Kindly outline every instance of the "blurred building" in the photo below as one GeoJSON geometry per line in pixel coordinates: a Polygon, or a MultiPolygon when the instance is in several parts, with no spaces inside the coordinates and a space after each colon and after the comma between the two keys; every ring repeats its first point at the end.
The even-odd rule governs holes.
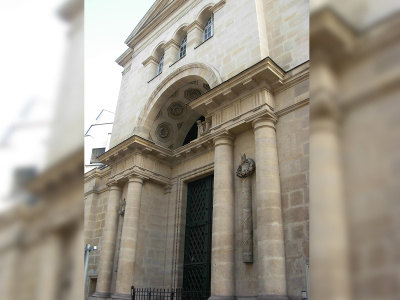
{"type": "Polygon", "coordinates": [[[103,164],[96,158],[100,155],[107,151],[108,151],[109,147],[112,128],[114,117],[114,113],[103,109],[98,116],[95,123],[91,125],[85,134],[85,173],[97,167],[103,166],[103,164]]]}
{"type": "Polygon", "coordinates": [[[1,180],[4,194],[0,200],[0,209],[23,203],[27,203],[33,201],[34,197],[27,192],[24,186],[27,182],[33,178],[44,168],[46,159],[46,145],[49,139],[50,125],[51,108],[48,103],[35,99],[29,99],[23,106],[19,114],[8,128],[5,129],[3,135],[0,140],[0,153],[3,157],[7,157],[3,164],[3,171],[1,175],[1,180]]]}
{"type": "MultiPolygon", "coordinates": [[[[0,251],[0,295],[3,300],[20,299],[59,299],[81,299],[83,295],[83,257],[84,253],[83,236],[83,210],[82,201],[83,179],[83,142],[82,138],[83,118],[82,104],[83,100],[83,0],[69,0],[59,11],[60,16],[70,24],[68,36],[68,50],[60,93],[50,125],[45,115],[40,114],[41,120],[37,125],[47,128],[45,147],[32,147],[44,136],[33,131],[15,129],[9,137],[17,136],[15,132],[26,132],[24,144],[12,150],[20,154],[21,161],[25,161],[28,156],[31,160],[29,166],[41,165],[38,171],[32,179],[33,169],[17,170],[17,195],[34,195],[37,201],[25,201],[2,213],[0,217],[0,234],[1,238],[0,251]],[[38,150],[40,155],[31,157],[38,150]]],[[[30,128],[34,124],[28,124],[30,128]]]]}
{"type": "MultiPolygon", "coordinates": [[[[310,299],[360,299],[364,300],[381,299],[394,300],[400,297],[399,249],[400,227],[399,219],[400,207],[398,199],[399,181],[400,101],[400,33],[398,29],[400,24],[399,3],[388,1],[326,1],[324,6],[313,5],[311,17],[311,58],[310,153],[310,225],[310,254],[312,258],[310,268],[310,299]]],[[[311,1],[316,5],[320,1],[311,1]]]]}
{"type": "Polygon", "coordinates": [[[300,299],[302,290],[307,291],[306,271],[309,257],[308,218],[308,185],[309,57],[308,2],[303,0],[277,1],[248,0],[178,1],[157,0],[126,40],[128,48],[116,61],[124,68],[109,150],[97,158],[108,167],[93,169],[85,174],[85,242],[99,247],[91,256],[87,286],[89,299],[130,299],[131,285],[140,288],[183,288],[200,298],[223,299],[300,299]]]}

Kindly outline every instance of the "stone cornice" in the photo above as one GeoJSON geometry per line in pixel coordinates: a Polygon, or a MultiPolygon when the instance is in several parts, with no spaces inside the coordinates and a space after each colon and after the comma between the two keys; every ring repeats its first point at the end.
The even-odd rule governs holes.
{"type": "Polygon", "coordinates": [[[86,173],[85,176],[84,183],[86,183],[92,180],[92,179],[101,178],[102,176],[102,171],[97,168],[95,168],[86,173]]]}
{"type": "Polygon", "coordinates": [[[124,75],[128,72],[129,72],[131,68],[131,64],[126,67],[125,68],[122,72],[122,75],[124,75]]]}
{"type": "Polygon", "coordinates": [[[307,98],[294,104],[289,106],[285,108],[275,112],[275,114],[279,117],[289,113],[302,107],[309,104],[309,97],[307,97],[307,98]]]}
{"type": "MultiPolygon", "coordinates": [[[[135,29],[128,37],[125,42],[128,46],[132,48],[141,40],[146,36],[162,22],[177,9],[182,6],[189,3],[191,4],[191,7],[199,2],[197,1],[185,1],[181,0],[172,2],[170,6],[163,10],[157,15],[146,25],[142,24],[140,28],[135,29]]],[[[144,23],[147,21],[145,19],[144,23]]]]}
{"type": "Polygon", "coordinates": [[[283,80],[282,85],[282,86],[276,88],[274,91],[275,94],[279,93],[296,85],[305,80],[309,79],[309,61],[307,61],[291,70],[287,71],[283,80]]]}
{"type": "Polygon", "coordinates": [[[219,10],[225,5],[226,1],[227,0],[222,0],[220,1],[214,5],[211,9],[212,12],[215,13],[219,10]]]}
{"type": "Polygon", "coordinates": [[[188,26],[186,30],[188,33],[192,31],[193,29],[197,28],[201,30],[203,30],[204,27],[203,26],[199,21],[196,20],[194,21],[189,25],[188,26]]]}
{"type": "Polygon", "coordinates": [[[176,41],[173,39],[171,39],[171,40],[167,42],[164,46],[165,51],[166,50],[170,48],[171,47],[175,47],[173,48],[178,49],[180,48],[180,44],[176,41]]]}
{"type": "Polygon", "coordinates": [[[135,152],[139,151],[143,153],[148,154],[152,152],[157,153],[156,155],[161,158],[164,158],[171,155],[171,150],[165,148],[157,145],[154,143],[136,135],[134,135],[117,145],[110,149],[102,155],[98,157],[99,161],[107,165],[111,166],[118,160],[135,152]]]}
{"type": "Polygon", "coordinates": [[[275,63],[268,57],[242,72],[228,80],[215,87],[211,90],[192,101],[186,104],[193,109],[205,115],[209,111],[218,108],[221,104],[234,98],[244,91],[252,89],[263,84],[272,89],[276,86],[282,86],[285,74],[285,72],[275,63]]]}
{"type": "Polygon", "coordinates": [[[124,67],[132,58],[133,53],[133,49],[130,48],[126,50],[121,56],[116,59],[116,61],[120,66],[124,67]]]}
{"type": "Polygon", "coordinates": [[[154,56],[151,56],[149,57],[144,61],[142,63],[145,67],[151,63],[156,64],[154,65],[158,65],[158,62],[154,56]]]}

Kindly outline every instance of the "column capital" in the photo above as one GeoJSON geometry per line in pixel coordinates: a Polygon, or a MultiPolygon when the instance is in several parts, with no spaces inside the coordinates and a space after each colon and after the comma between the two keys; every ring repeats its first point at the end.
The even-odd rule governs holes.
{"type": "Polygon", "coordinates": [[[215,147],[223,145],[226,145],[233,146],[233,141],[235,140],[235,136],[232,134],[228,132],[225,132],[215,137],[213,140],[215,147]]]}
{"type": "Polygon", "coordinates": [[[112,181],[114,182],[107,183],[107,185],[109,188],[109,190],[116,190],[120,191],[122,190],[122,186],[121,183],[120,183],[117,181],[112,181]]]}
{"type": "Polygon", "coordinates": [[[261,128],[265,127],[269,127],[275,130],[275,125],[277,121],[277,118],[269,115],[265,116],[263,116],[256,119],[251,122],[253,123],[251,123],[254,130],[255,131],[261,128]]]}
{"type": "Polygon", "coordinates": [[[141,184],[143,184],[146,178],[142,176],[134,175],[130,175],[128,178],[128,182],[135,182],[141,184]]]}

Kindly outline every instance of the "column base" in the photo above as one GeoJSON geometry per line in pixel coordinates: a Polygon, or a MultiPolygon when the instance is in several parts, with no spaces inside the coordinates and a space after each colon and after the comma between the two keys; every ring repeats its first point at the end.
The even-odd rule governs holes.
{"type": "Polygon", "coordinates": [[[130,300],[132,299],[131,294],[123,293],[116,293],[112,295],[111,298],[114,299],[121,299],[126,300],[126,299],[130,300]]]}
{"type": "Polygon", "coordinates": [[[284,295],[261,295],[263,296],[259,296],[258,295],[257,300],[289,300],[288,296],[284,295]]]}
{"type": "Polygon", "coordinates": [[[111,297],[111,293],[107,292],[95,292],[94,294],[89,297],[98,298],[109,298],[111,297]]]}
{"type": "Polygon", "coordinates": [[[236,300],[236,297],[234,296],[211,296],[207,299],[210,300],[236,300]]]}

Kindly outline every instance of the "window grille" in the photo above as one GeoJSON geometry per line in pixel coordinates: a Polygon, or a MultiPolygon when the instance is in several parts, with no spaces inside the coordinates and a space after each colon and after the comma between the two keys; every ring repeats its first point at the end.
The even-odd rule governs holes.
{"type": "Polygon", "coordinates": [[[105,154],[105,148],[94,148],[93,147],[92,152],[90,163],[98,163],[100,162],[97,157],[103,154],[104,152],[105,154]]]}
{"type": "Polygon", "coordinates": [[[187,37],[188,36],[185,36],[181,43],[179,57],[180,58],[184,57],[186,54],[187,37]]]}
{"type": "Polygon", "coordinates": [[[204,30],[203,41],[205,41],[209,39],[209,38],[213,36],[214,30],[214,19],[213,15],[211,15],[206,24],[204,30]]]}
{"type": "Polygon", "coordinates": [[[164,52],[160,59],[158,66],[157,76],[158,75],[161,73],[162,73],[164,58],[164,54],[165,54],[164,52]]]}

